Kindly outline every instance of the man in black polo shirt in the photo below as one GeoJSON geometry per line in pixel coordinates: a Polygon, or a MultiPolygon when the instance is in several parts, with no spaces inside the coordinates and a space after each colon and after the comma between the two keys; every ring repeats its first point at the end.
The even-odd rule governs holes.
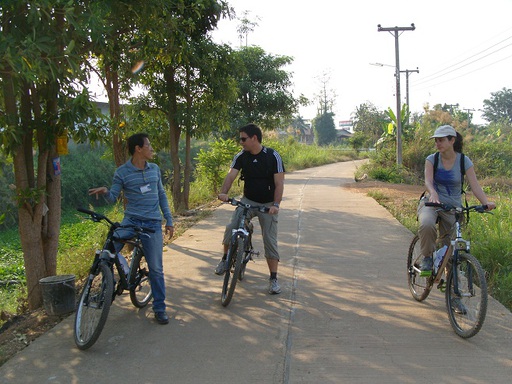
{"type": "MultiPolygon", "coordinates": [[[[270,271],[269,288],[269,294],[279,294],[281,290],[277,278],[277,274],[279,258],[277,238],[277,228],[279,207],[282,199],[284,187],[284,164],[278,152],[262,145],[262,132],[260,128],[252,123],[239,129],[239,139],[243,149],[234,158],[228,173],[221,188],[218,198],[223,201],[228,201],[228,193],[239,172],[242,171],[242,178],[244,182],[244,191],[243,202],[254,205],[264,205],[270,208],[269,213],[264,213],[252,211],[252,214],[257,215],[262,229],[265,257],[270,271]]],[[[214,272],[219,275],[225,274],[226,266],[225,261],[232,230],[237,227],[242,209],[237,207],[230,223],[226,227],[223,241],[224,251],[223,257],[214,272]]]]}

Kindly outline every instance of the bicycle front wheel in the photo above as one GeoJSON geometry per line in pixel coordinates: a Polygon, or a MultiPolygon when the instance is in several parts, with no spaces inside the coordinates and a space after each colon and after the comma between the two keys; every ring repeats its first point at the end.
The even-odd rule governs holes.
{"type": "Polygon", "coordinates": [[[242,265],[240,271],[240,273],[238,277],[239,281],[242,281],[245,276],[245,273],[248,262],[253,259],[252,258],[253,247],[252,244],[252,231],[250,231],[245,246],[242,265]]]}
{"type": "Polygon", "coordinates": [[[419,237],[417,234],[413,239],[409,247],[407,262],[407,280],[410,291],[414,299],[418,301],[423,301],[428,297],[433,285],[433,281],[431,276],[423,277],[421,275],[420,265],[423,258],[420,249],[419,237]]]}
{"type": "Polygon", "coordinates": [[[149,268],[144,255],[140,248],[136,247],[133,253],[132,267],[130,271],[129,282],[130,299],[134,306],[138,308],[142,308],[146,306],[152,298],[153,295],[149,279],[149,268]]]}
{"type": "Polygon", "coordinates": [[[223,285],[221,299],[222,306],[227,306],[231,300],[236,287],[237,281],[241,271],[244,249],[243,237],[236,237],[231,240],[230,246],[226,260],[227,264],[226,272],[225,272],[223,285]]]}
{"type": "Polygon", "coordinates": [[[447,280],[447,288],[445,294],[446,302],[450,323],[457,335],[463,338],[469,338],[477,334],[481,328],[485,319],[487,308],[487,285],[483,269],[478,261],[473,255],[466,253],[459,253],[458,258],[457,265],[452,267],[447,280]],[[454,291],[457,284],[458,293],[454,291]]]}
{"type": "Polygon", "coordinates": [[[95,343],[102,331],[108,316],[113,296],[113,277],[111,268],[103,261],[98,264],[97,270],[89,276],[87,281],[80,296],[75,317],[74,330],[75,343],[79,349],[84,350],[89,348],[95,343]]]}

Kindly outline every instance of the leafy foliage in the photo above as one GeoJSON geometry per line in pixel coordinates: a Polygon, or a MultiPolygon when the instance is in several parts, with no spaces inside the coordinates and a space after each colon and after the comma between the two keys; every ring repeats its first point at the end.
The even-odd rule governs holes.
{"type": "MultiPolygon", "coordinates": [[[[62,189],[63,193],[62,206],[68,208],[75,208],[78,206],[87,206],[90,202],[91,197],[88,196],[88,189],[92,187],[103,186],[110,187],[115,169],[115,165],[111,156],[105,157],[106,147],[97,145],[83,144],[70,144],[69,154],[61,157],[61,166],[64,177],[62,179],[62,189]]],[[[101,199],[94,203],[101,205],[105,202],[101,199]]]]}
{"type": "Polygon", "coordinates": [[[229,164],[233,157],[240,149],[237,143],[231,139],[219,139],[211,144],[208,150],[201,149],[196,159],[198,163],[196,169],[196,180],[205,184],[206,184],[210,191],[217,194],[227,173],[229,164]]]}
{"type": "Polygon", "coordinates": [[[297,109],[300,100],[296,100],[289,89],[291,85],[291,74],[282,68],[292,63],[292,58],[287,56],[277,56],[266,53],[262,48],[254,46],[240,48],[236,53],[242,65],[235,77],[239,90],[239,96],[231,110],[232,127],[239,127],[251,122],[261,125],[265,129],[271,129],[279,126],[281,119],[290,119],[297,109]]]}
{"type": "Polygon", "coordinates": [[[368,102],[360,105],[356,108],[356,112],[354,114],[354,132],[363,132],[371,146],[375,145],[381,136],[383,131],[387,126],[390,121],[385,112],[379,111],[377,109],[373,104],[368,102]]]}
{"type": "Polygon", "coordinates": [[[0,152],[0,204],[2,207],[2,214],[0,214],[0,229],[4,226],[10,227],[16,222],[17,218],[16,206],[14,200],[14,196],[12,188],[14,183],[14,176],[12,158],[0,152]]]}
{"type": "Polygon", "coordinates": [[[491,98],[483,100],[484,108],[483,106],[484,111],[482,116],[489,122],[505,122],[512,123],[512,90],[504,87],[502,90],[495,92],[491,93],[491,98]]]}
{"type": "Polygon", "coordinates": [[[313,127],[315,134],[315,141],[317,145],[328,145],[336,140],[336,130],[333,117],[335,115],[331,112],[326,112],[316,117],[313,121],[313,127]]]}
{"type": "Polygon", "coordinates": [[[470,143],[465,151],[472,160],[474,161],[477,174],[480,178],[491,177],[501,177],[512,178],[512,169],[510,165],[512,162],[512,146],[508,143],[498,143],[482,142],[475,140],[470,143]]]}

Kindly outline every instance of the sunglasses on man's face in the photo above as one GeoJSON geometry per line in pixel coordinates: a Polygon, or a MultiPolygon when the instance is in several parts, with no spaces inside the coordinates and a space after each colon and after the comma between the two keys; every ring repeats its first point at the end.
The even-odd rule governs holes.
{"type": "Polygon", "coordinates": [[[248,137],[240,137],[239,140],[240,142],[244,142],[248,139],[250,138],[248,137]]]}

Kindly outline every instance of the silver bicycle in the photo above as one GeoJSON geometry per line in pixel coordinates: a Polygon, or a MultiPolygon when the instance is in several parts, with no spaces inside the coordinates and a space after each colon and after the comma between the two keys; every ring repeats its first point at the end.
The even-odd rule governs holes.
{"type": "Polygon", "coordinates": [[[446,306],[450,323],[456,334],[463,338],[469,338],[477,334],[483,325],[486,316],[488,295],[487,290],[487,284],[484,271],[478,260],[470,252],[470,241],[463,238],[462,233],[462,226],[464,215],[472,212],[489,213],[485,205],[455,208],[442,204],[430,203],[424,205],[436,207],[440,210],[455,213],[455,233],[438,266],[433,269],[431,273],[420,270],[420,265],[423,258],[420,251],[419,236],[415,236],[410,245],[407,260],[407,273],[408,285],[414,299],[421,301],[426,299],[434,285],[445,293],[446,306]],[[442,278],[445,274],[446,281],[442,278]]]}

